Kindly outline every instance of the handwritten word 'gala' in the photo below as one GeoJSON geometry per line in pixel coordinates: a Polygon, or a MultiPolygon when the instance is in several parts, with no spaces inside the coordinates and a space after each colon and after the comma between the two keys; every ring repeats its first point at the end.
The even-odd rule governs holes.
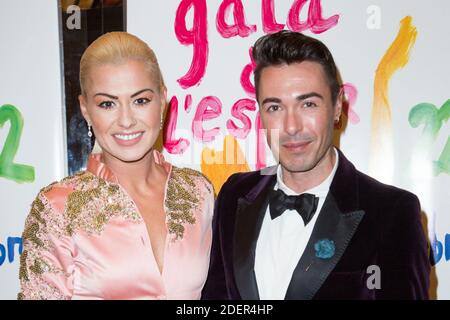
{"type": "MultiPolygon", "coordinates": [[[[185,89],[199,84],[205,74],[208,61],[209,49],[208,33],[207,4],[207,0],[182,0],[177,8],[175,22],[175,33],[178,40],[182,45],[193,45],[193,58],[189,69],[186,74],[177,80],[181,87],[185,89]],[[186,19],[187,14],[192,8],[193,12],[193,18],[192,27],[188,30],[186,19]]],[[[294,0],[288,14],[286,25],[290,30],[300,32],[308,30],[317,34],[322,33],[332,28],[338,24],[339,19],[339,15],[334,15],[328,18],[323,18],[321,0],[294,0]],[[307,17],[305,21],[301,21],[300,16],[303,9],[305,9],[308,2],[309,4],[307,17]]],[[[229,38],[237,36],[242,37],[246,37],[257,31],[257,26],[246,23],[245,10],[241,0],[223,0],[216,14],[216,28],[219,34],[224,38],[229,38]],[[233,17],[233,24],[227,23],[226,18],[230,13],[233,17]]],[[[285,25],[276,21],[275,14],[274,0],[261,0],[261,19],[263,31],[266,33],[276,32],[284,29],[285,25]]]]}

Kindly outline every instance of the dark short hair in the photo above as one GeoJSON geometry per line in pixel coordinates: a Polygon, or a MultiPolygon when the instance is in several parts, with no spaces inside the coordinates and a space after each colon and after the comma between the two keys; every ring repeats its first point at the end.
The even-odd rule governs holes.
{"type": "Polygon", "coordinates": [[[341,87],[341,83],[339,73],[331,53],[327,47],[320,41],[314,38],[305,35],[301,33],[285,30],[283,30],[276,33],[264,35],[256,41],[253,50],[253,56],[256,66],[254,73],[254,80],[256,91],[256,96],[258,100],[258,89],[261,73],[263,69],[269,66],[274,66],[286,64],[300,63],[304,61],[310,61],[319,63],[323,68],[330,87],[332,103],[335,104],[341,87]]]}

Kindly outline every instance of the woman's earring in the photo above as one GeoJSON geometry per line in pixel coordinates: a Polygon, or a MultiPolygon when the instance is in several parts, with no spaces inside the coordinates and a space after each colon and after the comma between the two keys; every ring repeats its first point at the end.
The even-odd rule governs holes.
{"type": "Polygon", "coordinates": [[[161,115],[160,126],[160,131],[163,127],[163,118],[161,115]]]}
{"type": "Polygon", "coordinates": [[[91,126],[92,125],[88,124],[88,137],[91,138],[92,136],[91,126]]]}

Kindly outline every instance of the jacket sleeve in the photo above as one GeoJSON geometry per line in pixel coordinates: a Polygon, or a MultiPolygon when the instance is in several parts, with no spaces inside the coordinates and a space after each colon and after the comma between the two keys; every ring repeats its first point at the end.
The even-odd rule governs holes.
{"type": "Polygon", "coordinates": [[[73,280],[72,273],[73,269],[72,246],[72,242],[71,238],[64,230],[64,224],[63,215],[56,211],[52,206],[48,198],[41,191],[33,202],[30,212],[26,220],[23,235],[23,250],[20,261],[20,268],[19,272],[20,284],[20,291],[18,295],[18,299],[70,299],[73,293],[73,280]]]}
{"type": "Polygon", "coordinates": [[[391,214],[392,218],[385,226],[382,236],[382,245],[380,253],[381,290],[377,290],[377,299],[428,299],[428,294],[430,274],[429,248],[428,243],[421,221],[421,212],[419,200],[414,194],[408,192],[399,198],[391,214]]]}
{"type": "Polygon", "coordinates": [[[232,175],[224,184],[221,189],[215,202],[212,229],[213,236],[208,276],[202,292],[202,300],[223,300],[228,299],[225,272],[223,261],[222,242],[223,237],[222,236],[221,220],[226,213],[221,210],[222,204],[225,200],[226,195],[233,177],[232,175]]]}

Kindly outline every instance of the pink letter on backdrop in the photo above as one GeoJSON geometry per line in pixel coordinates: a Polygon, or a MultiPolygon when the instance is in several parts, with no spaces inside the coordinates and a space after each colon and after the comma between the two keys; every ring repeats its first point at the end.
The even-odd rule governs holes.
{"type": "Polygon", "coordinates": [[[236,36],[245,37],[256,31],[256,25],[247,25],[245,19],[245,15],[243,5],[241,0],[224,0],[220,6],[217,13],[216,18],[216,27],[218,31],[224,38],[228,38],[236,36]],[[228,25],[226,21],[226,16],[229,12],[233,3],[233,9],[234,25],[232,26],[228,25]]]}
{"type": "Polygon", "coordinates": [[[241,85],[244,90],[250,97],[255,98],[255,92],[256,94],[255,88],[250,78],[256,66],[253,59],[252,52],[253,48],[252,46],[249,50],[249,54],[251,62],[245,66],[241,74],[240,80],[241,84],[241,85]]]}
{"type": "Polygon", "coordinates": [[[300,22],[300,13],[307,0],[296,0],[292,6],[290,10],[287,24],[290,30],[300,32],[304,31],[309,28],[314,34],[319,34],[328,30],[337,25],[339,20],[339,15],[335,15],[327,19],[323,19],[322,14],[321,0],[310,0],[310,2],[308,14],[308,18],[306,22],[300,22]]]}
{"type": "Polygon", "coordinates": [[[163,136],[163,144],[165,149],[171,154],[180,154],[184,153],[191,143],[186,139],[182,138],[176,139],[174,137],[177,124],[178,108],[178,100],[176,96],[173,96],[169,104],[169,108],[168,114],[169,118],[164,127],[163,136]]]}
{"type": "Polygon", "coordinates": [[[266,33],[274,33],[280,31],[284,29],[284,24],[280,24],[276,22],[274,10],[274,0],[263,0],[262,3],[262,19],[263,31],[266,33]]]}
{"type": "Polygon", "coordinates": [[[187,113],[189,113],[192,105],[192,98],[191,94],[188,94],[185,99],[185,101],[184,108],[187,113]]]}
{"type": "Polygon", "coordinates": [[[255,111],[256,109],[256,101],[251,99],[244,98],[237,101],[233,106],[231,110],[232,116],[241,121],[245,126],[242,128],[237,127],[233,120],[229,119],[227,122],[227,127],[231,135],[233,135],[235,138],[244,139],[248,136],[252,126],[250,118],[244,114],[244,110],[255,111]]]}
{"type": "Polygon", "coordinates": [[[349,83],[347,83],[343,85],[344,94],[346,95],[347,100],[343,107],[344,111],[347,115],[349,120],[352,124],[357,124],[361,121],[357,113],[353,110],[353,106],[355,105],[358,94],[357,88],[353,85],[349,83]]]}
{"type": "Polygon", "coordinates": [[[218,127],[208,130],[203,130],[203,121],[217,118],[221,113],[222,104],[220,100],[216,97],[212,96],[207,96],[201,100],[197,108],[192,124],[192,130],[195,138],[203,142],[209,142],[213,141],[221,129],[218,127]]]}
{"type": "Polygon", "coordinates": [[[310,25],[311,31],[316,34],[322,33],[330,29],[338,24],[339,19],[339,15],[334,15],[327,19],[323,19],[322,15],[321,0],[311,0],[310,4],[308,16],[308,20],[310,25]]]}
{"type": "Polygon", "coordinates": [[[256,170],[264,169],[267,165],[266,164],[265,141],[264,143],[265,136],[264,132],[262,129],[262,124],[260,116],[260,115],[259,111],[256,116],[256,123],[255,127],[256,131],[257,146],[256,151],[256,170]]]}
{"type": "Polygon", "coordinates": [[[300,13],[307,1],[308,0],[296,0],[289,11],[287,23],[288,28],[292,31],[301,32],[307,30],[309,27],[309,21],[303,22],[300,21],[300,13]]]}
{"type": "Polygon", "coordinates": [[[208,50],[209,52],[207,33],[207,11],[206,0],[182,0],[176,12],[175,27],[175,32],[178,40],[184,45],[193,45],[193,57],[190,68],[186,74],[177,80],[181,87],[185,89],[199,84],[205,73],[208,60],[208,50]],[[186,23],[186,14],[193,6],[194,14],[192,30],[187,30],[186,23]]]}

